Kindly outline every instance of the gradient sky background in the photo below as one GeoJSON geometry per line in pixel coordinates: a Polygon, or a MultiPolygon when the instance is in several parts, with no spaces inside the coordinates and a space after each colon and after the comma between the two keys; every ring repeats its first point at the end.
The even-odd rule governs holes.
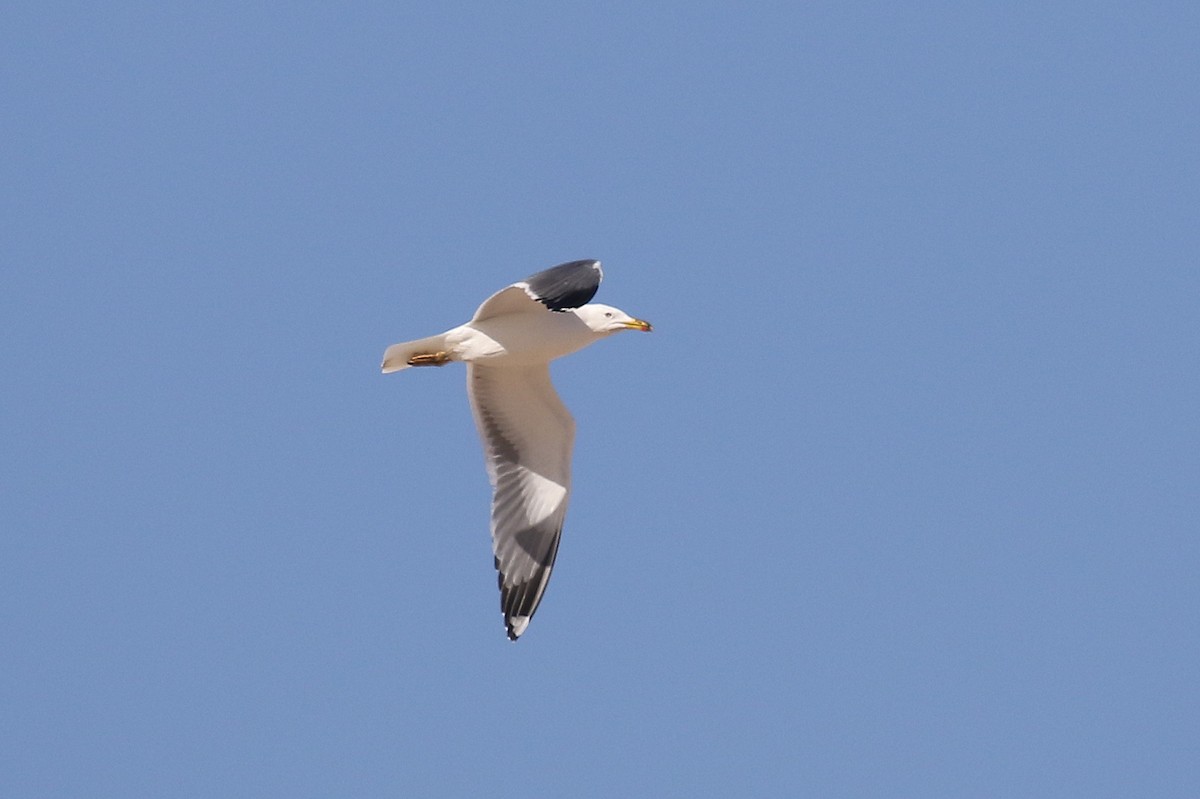
{"type": "Polygon", "coordinates": [[[9,4],[1,34],[0,281],[0,796],[13,797],[793,796],[846,797],[1197,797],[1200,788],[1200,8],[1194,3],[874,3],[168,4],[9,4]],[[602,258],[608,277],[597,298],[654,322],[654,335],[620,335],[556,365],[555,382],[579,424],[572,505],[554,579],[528,634],[515,645],[504,638],[487,531],[489,491],[459,367],[380,376],[383,348],[459,324],[494,290],[555,262],[602,258]]]}

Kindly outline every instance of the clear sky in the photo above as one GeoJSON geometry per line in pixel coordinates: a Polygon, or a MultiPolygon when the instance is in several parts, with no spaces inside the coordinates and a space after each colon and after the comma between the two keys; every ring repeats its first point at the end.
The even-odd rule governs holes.
{"type": "Polygon", "coordinates": [[[0,795],[7,797],[807,796],[822,797],[1196,797],[1200,791],[1200,8],[1194,3],[634,3],[78,4],[10,3],[0,35],[0,375],[0,795]],[[515,645],[504,638],[488,535],[489,489],[458,366],[380,376],[383,348],[460,324],[490,292],[554,263],[601,258],[607,275],[597,299],[654,322],[656,332],[608,339],[554,366],[555,384],[578,421],[572,504],[554,578],[528,633],[515,645]]]}

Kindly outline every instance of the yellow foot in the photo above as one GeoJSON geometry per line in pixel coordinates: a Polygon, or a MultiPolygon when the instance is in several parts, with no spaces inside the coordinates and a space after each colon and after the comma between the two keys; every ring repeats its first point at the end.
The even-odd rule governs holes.
{"type": "Polygon", "coordinates": [[[451,358],[449,354],[445,352],[438,352],[436,353],[413,355],[407,362],[409,366],[443,366],[451,362],[451,358]]]}

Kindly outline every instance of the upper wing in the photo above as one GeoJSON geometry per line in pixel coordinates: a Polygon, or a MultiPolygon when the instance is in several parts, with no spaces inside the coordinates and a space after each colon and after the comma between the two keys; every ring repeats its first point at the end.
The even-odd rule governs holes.
{"type": "Polygon", "coordinates": [[[569,498],[571,457],[575,423],[551,385],[548,365],[525,367],[492,367],[471,363],[467,365],[469,402],[483,443],[488,474],[494,489],[491,522],[494,556],[508,637],[514,641],[523,633],[544,594],[556,556],[569,498]]]}
{"type": "Polygon", "coordinates": [[[595,260],[581,260],[562,264],[535,274],[500,291],[488,298],[477,310],[472,321],[478,321],[505,314],[537,311],[547,308],[553,311],[561,311],[579,307],[590,301],[597,292],[603,276],[600,262],[595,260]]]}

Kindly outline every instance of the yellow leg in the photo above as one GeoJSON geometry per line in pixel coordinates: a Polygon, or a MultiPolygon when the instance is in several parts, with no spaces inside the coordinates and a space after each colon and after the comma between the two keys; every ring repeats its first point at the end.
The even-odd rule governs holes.
{"type": "Polygon", "coordinates": [[[421,354],[415,355],[409,358],[407,362],[409,366],[443,366],[451,362],[451,358],[449,354],[445,352],[436,352],[438,353],[421,354]]]}

